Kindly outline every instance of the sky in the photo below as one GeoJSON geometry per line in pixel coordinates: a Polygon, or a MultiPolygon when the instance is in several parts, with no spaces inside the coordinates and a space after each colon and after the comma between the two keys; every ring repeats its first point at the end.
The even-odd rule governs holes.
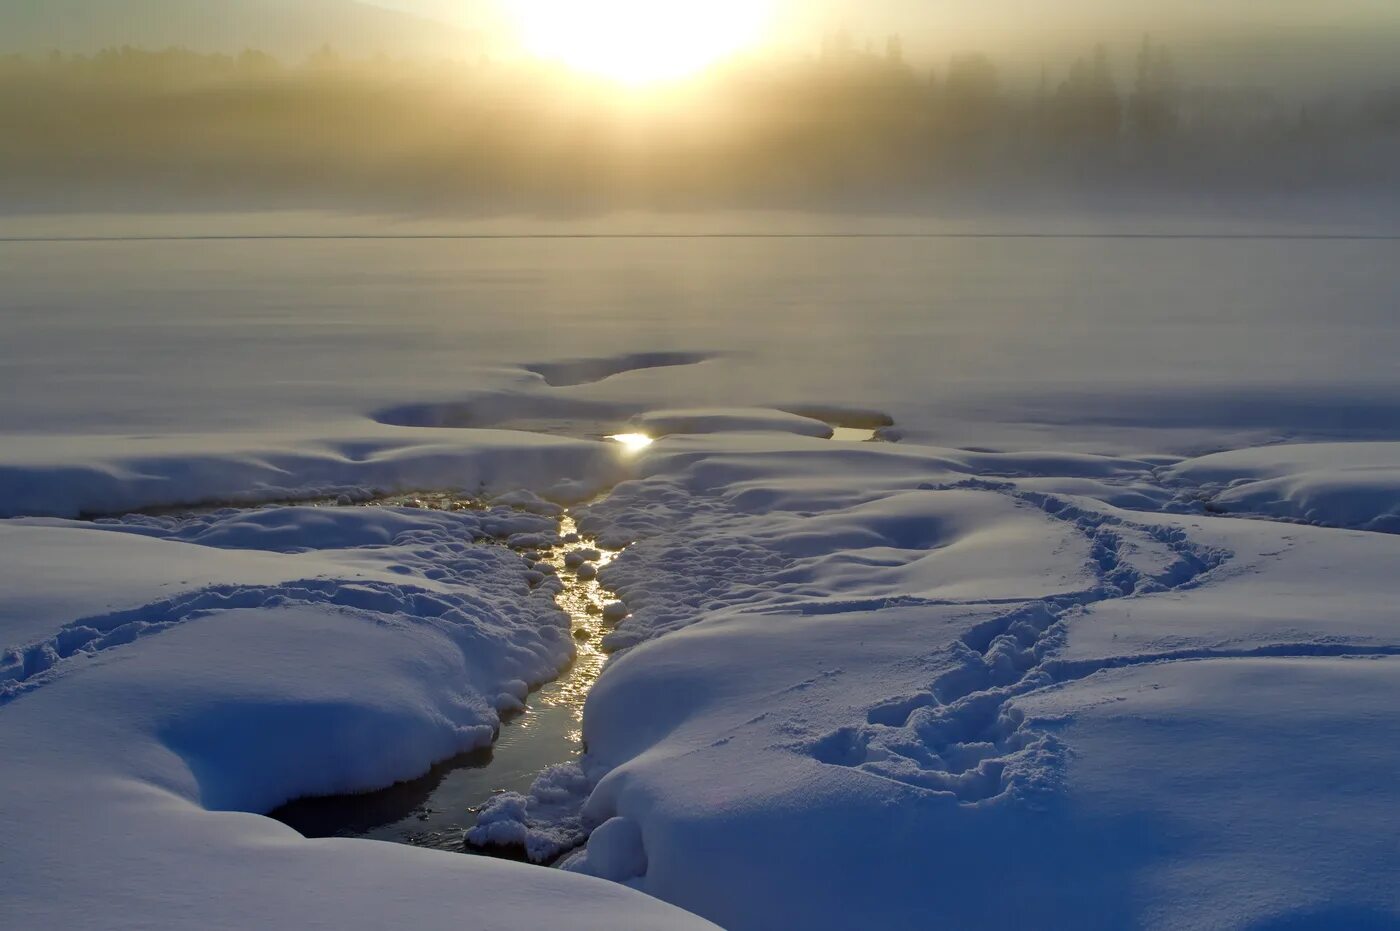
{"type": "MultiPolygon", "coordinates": [[[[1190,65],[1218,75],[1227,83],[1247,83],[1249,75],[1257,75],[1260,83],[1280,84],[1295,76],[1299,81],[1400,76],[1400,0],[1036,0],[769,0],[775,7],[769,44],[796,50],[812,48],[824,32],[843,28],[881,43],[890,34],[900,34],[911,56],[934,64],[957,52],[977,50],[1039,70],[1041,58],[1055,59],[1100,42],[1127,49],[1148,33],[1173,45],[1190,65]]],[[[509,31],[512,4],[539,0],[379,0],[384,4],[473,27],[509,31]]],[[[667,0],[671,9],[706,6],[704,0],[667,0]]],[[[576,8],[589,0],[561,0],[561,6],[576,8]]]]}
{"type": "MultiPolygon", "coordinates": [[[[842,27],[875,33],[901,32],[918,42],[1020,41],[1034,34],[1076,34],[1148,29],[1172,33],[1223,31],[1259,34],[1297,29],[1318,31],[1383,28],[1400,31],[1400,4],[1393,0],[1133,0],[813,0],[771,0],[778,8],[779,32],[789,39],[842,27]]],[[[468,25],[507,21],[512,0],[379,0],[382,4],[468,25]]],[[[561,0],[561,6],[586,5],[590,0],[561,0]]],[[[670,0],[673,7],[685,6],[688,0],[670,0]]]]}
{"type": "MultiPolygon", "coordinates": [[[[649,22],[672,19],[671,28],[687,33],[713,31],[719,12],[771,5],[770,21],[762,31],[761,48],[789,53],[814,51],[824,33],[844,28],[882,48],[887,36],[898,34],[914,63],[936,66],[955,54],[977,50],[993,56],[1008,76],[1031,80],[1045,70],[1057,74],[1075,57],[1100,42],[1109,44],[1121,71],[1129,68],[1132,52],[1145,34],[1168,44],[1195,80],[1203,84],[1286,88],[1400,87],[1400,0],[628,0],[361,0],[495,36],[491,52],[508,54],[520,46],[512,42],[512,28],[528,8],[535,22],[559,20],[549,46],[571,39],[591,8],[630,9],[649,22]]],[[[29,49],[4,47],[6,37],[25,36],[25,19],[62,23],[63,36],[82,35],[78,46],[179,44],[211,51],[248,43],[294,59],[334,37],[318,35],[348,0],[0,0],[0,52],[29,49]],[[232,30],[230,10],[238,11],[240,30],[232,30]]],[[[636,46],[627,36],[609,38],[607,26],[593,22],[591,44],[596,57],[611,58],[636,46]]],[[[38,48],[56,47],[51,26],[30,30],[38,48]]],[[[426,20],[413,26],[440,46],[440,28],[426,20]]],[[[388,35],[362,15],[357,35],[388,35]]],[[[655,48],[658,57],[676,57],[664,48],[655,48]]]]}

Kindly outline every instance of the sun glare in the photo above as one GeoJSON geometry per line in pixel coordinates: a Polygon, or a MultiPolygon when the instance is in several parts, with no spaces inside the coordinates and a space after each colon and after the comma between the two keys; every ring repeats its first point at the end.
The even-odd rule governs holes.
{"type": "Polygon", "coordinates": [[[771,11],[771,0],[509,0],[524,49],[540,58],[632,85],[640,85],[687,77],[754,45],[763,37],[771,11]]]}
{"type": "Polygon", "coordinates": [[[639,433],[627,433],[608,436],[607,439],[621,445],[629,452],[640,452],[653,444],[653,438],[645,434],[639,433]]]}

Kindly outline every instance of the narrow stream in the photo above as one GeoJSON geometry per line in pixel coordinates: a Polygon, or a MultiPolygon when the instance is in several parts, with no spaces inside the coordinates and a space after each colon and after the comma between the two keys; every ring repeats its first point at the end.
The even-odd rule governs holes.
{"type": "Polygon", "coordinates": [[[425,776],[375,793],[297,800],[269,814],[307,837],[360,837],[459,852],[498,853],[473,850],[464,844],[464,832],[474,824],[476,810],[498,792],[527,792],[540,772],[552,765],[572,761],[582,754],[582,723],[585,700],[608,659],[601,647],[602,636],[622,617],[605,615],[615,598],[598,580],[595,572],[616,558],[618,552],[601,549],[590,539],[579,536],[573,516],[565,514],[561,520],[561,545],[540,553],[540,560],[552,565],[564,587],[555,600],[571,619],[578,657],[560,678],[530,695],[527,710],[504,721],[496,745],[439,764],[425,776]]]}
{"type": "MultiPolygon", "coordinates": [[[[303,799],[281,807],[268,815],[310,838],[353,837],[381,840],[450,851],[512,857],[516,852],[497,848],[479,850],[466,845],[464,834],[476,823],[476,812],[495,795],[506,791],[527,794],[538,775],[550,766],[575,760],[583,753],[582,726],[585,701],[608,659],[601,647],[603,635],[624,616],[608,616],[608,606],[616,604],[616,596],[601,585],[596,573],[619,555],[580,535],[572,515],[561,517],[560,545],[538,553],[538,561],[550,564],[563,586],[555,601],[569,615],[577,648],[577,659],[561,677],[530,695],[526,710],[504,721],[496,745],[439,764],[423,777],[369,794],[303,799]]],[[[407,497],[372,502],[379,505],[454,509],[470,505],[447,496],[407,497]]],[[[879,442],[876,428],[833,426],[833,441],[841,443],[879,442]]],[[[654,440],[645,434],[631,433],[605,437],[636,453],[648,447],[654,440]]]]}

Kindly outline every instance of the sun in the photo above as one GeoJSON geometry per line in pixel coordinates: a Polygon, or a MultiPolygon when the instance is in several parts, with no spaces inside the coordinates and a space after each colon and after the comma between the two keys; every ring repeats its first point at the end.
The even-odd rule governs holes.
{"type": "Polygon", "coordinates": [[[512,17],[527,53],[633,86],[683,78],[698,72],[761,41],[771,16],[771,0],[508,0],[512,17]]]}

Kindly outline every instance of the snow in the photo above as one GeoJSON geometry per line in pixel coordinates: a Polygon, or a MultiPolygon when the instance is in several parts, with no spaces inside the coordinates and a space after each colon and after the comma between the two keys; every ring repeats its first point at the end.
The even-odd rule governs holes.
{"type": "Polygon", "coordinates": [[[1258,449],[1235,450],[1181,463],[1167,472],[1170,477],[1188,487],[1212,507],[1228,512],[1269,516],[1324,525],[1400,533],[1400,443],[1353,443],[1349,444],[1298,444],[1258,449]]]}
{"type": "MultiPolygon", "coordinates": [[[[916,927],[934,912],[959,927],[1267,926],[1274,921],[1394,920],[1400,901],[1385,879],[1400,866],[1383,824],[1400,802],[1386,769],[1395,766],[1400,655],[1389,580],[1400,537],[1216,517],[1125,511],[1087,497],[1051,496],[979,477],[920,492],[854,487],[848,454],[796,446],[764,457],[770,483],[801,474],[776,513],[756,514],[741,491],[760,484],[751,461],[726,484],[693,479],[709,460],[687,451],[651,457],[651,475],[590,509],[589,521],[627,523],[629,514],[645,513],[648,529],[605,575],[634,611],[620,633],[631,649],[603,677],[590,699],[585,726],[596,789],[582,812],[587,825],[622,817],[642,825],[647,871],[631,884],[734,928],[840,927],[851,914],[877,914],[892,927],[916,927]],[[918,576],[882,576],[883,564],[909,558],[889,548],[890,514],[905,513],[926,536],[902,541],[940,554],[995,525],[1004,508],[1022,516],[1007,538],[1040,543],[1040,579],[1051,580],[1056,557],[1082,567],[1070,584],[1026,589],[1014,545],[978,552],[955,591],[921,590],[918,576]],[[814,540],[869,568],[861,580],[886,583],[852,597],[841,571],[800,572],[814,540]],[[806,511],[852,493],[880,500],[812,517],[806,511]],[[763,896],[724,897],[756,876],[768,884],[763,896]],[[1018,896],[1000,894],[1013,876],[1018,896]]],[[[609,853],[595,863],[591,846],[569,869],[610,876],[609,853]]]]}
{"type": "Polygon", "coordinates": [[[0,821],[14,857],[6,861],[6,913],[39,927],[135,927],[159,924],[318,926],[418,922],[507,928],[535,920],[614,928],[621,914],[645,927],[702,927],[703,923],[624,891],[442,854],[415,853],[368,842],[305,843],[283,826],[255,816],[298,796],[364,791],[417,775],[426,763],[491,743],[499,724],[498,708],[522,700],[528,685],[552,678],[574,654],[566,623],[544,591],[530,592],[524,560],[506,548],[462,542],[494,524],[499,532],[546,519],[514,511],[452,512],[386,508],[293,508],[88,526],[57,521],[17,521],[4,525],[3,586],[20,599],[6,604],[5,637],[18,645],[0,668],[0,740],[16,750],[0,775],[0,821]],[[54,885],[75,874],[86,878],[61,891],[54,885]]]}
{"type": "Polygon", "coordinates": [[[381,492],[402,492],[426,489],[462,490],[478,493],[517,491],[524,485],[564,501],[587,500],[624,474],[618,452],[570,439],[482,430],[469,436],[447,436],[436,430],[412,430],[360,424],[337,434],[333,427],[308,435],[268,433],[184,434],[132,437],[19,435],[7,440],[4,461],[0,466],[0,516],[118,514],[137,509],[218,503],[254,503],[334,497],[347,492],[360,499],[381,492]]]}
{"type": "Polygon", "coordinates": [[[653,411],[632,419],[631,425],[645,434],[654,438],[677,434],[695,434],[749,432],[779,432],[830,439],[832,432],[831,426],[817,419],[771,410],[716,409],[687,410],[653,411]]]}
{"type": "Polygon", "coordinates": [[[1133,870],[1138,897],[1171,903],[1171,920],[1181,925],[1347,928],[1393,926],[1398,903],[1392,883],[1394,850],[1380,826],[1393,818],[1396,795],[1386,776],[1397,765],[1395,703],[1400,694],[1400,658],[1225,659],[1154,665],[1111,673],[1072,688],[1046,692],[1020,705],[1033,723],[1046,722],[1075,751],[1067,782],[1077,824],[1099,824],[1100,839],[1114,830],[1142,832],[1151,839],[1137,855],[1151,868],[1133,870]],[[1145,784],[1170,787],[1147,800],[1133,786],[1145,784]]]}
{"type": "Polygon", "coordinates": [[[621,817],[614,817],[599,825],[589,836],[587,860],[597,876],[617,882],[623,882],[644,875],[647,870],[644,842],[640,827],[635,821],[621,817]]]}
{"type": "MultiPolygon", "coordinates": [[[[1400,424],[1392,361],[1400,348],[1393,312],[1393,241],[1189,238],[1217,226],[1203,221],[1168,239],[655,239],[6,243],[0,249],[6,365],[0,372],[0,432],[43,438],[53,464],[78,458],[81,442],[95,459],[173,446],[178,435],[194,435],[183,451],[257,451],[269,435],[313,450],[319,438],[352,445],[317,452],[354,459],[356,440],[410,440],[402,427],[434,424],[617,433],[631,417],[653,411],[720,407],[820,413],[848,410],[889,415],[910,442],[989,449],[1197,454],[1287,440],[1390,440],[1400,424]],[[603,379],[553,387],[534,369],[589,362],[565,380],[603,379]],[[706,360],[699,364],[652,367],[662,361],[706,360]]],[[[453,436],[416,434],[426,443],[453,445],[453,436]]],[[[1052,229],[1092,230],[1062,217],[1052,229]]]]}
{"type": "Polygon", "coordinates": [[[368,241],[0,243],[0,743],[9,751],[0,773],[0,911],[31,927],[580,927],[694,928],[1001,927],[1383,927],[1400,923],[1394,820],[1400,808],[1400,633],[1394,617],[1400,500],[1400,341],[1393,242],[1187,239],[368,241]],[[494,739],[503,717],[570,662],[576,650],[549,568],[524,552],[556,541],[564,506],[615,560],[576,556],[618,598],[604,609],[613,658],[588,699],[584,758],[545,770],[529,793],[492,798],[471,841],[524,846],[553,870],[361,841],[308,841],[261,815],[297,796],[373,790],[494,739]],[[832,426],[879,430],[886,443],[832,443],[832,426]],[[634,451],[602,439],[632,428],[658,440],[634,451]],[[444,509],[435,491],[489,501],[480,509],[444,509]],[[402,493],[425,507],[358,505],[402,493]]]}
{"type": "Polygon", "coordinates": [[[479,813],[476,825],[467,832],[467,841],[480,848],[522,848],[532,862],[547,863],[591,840],[582,822],[581,809],[593,786],[578,763],[556,764],[540,773],[528,796],[513,792],[503,792],[489,800],[479,813]]]}

